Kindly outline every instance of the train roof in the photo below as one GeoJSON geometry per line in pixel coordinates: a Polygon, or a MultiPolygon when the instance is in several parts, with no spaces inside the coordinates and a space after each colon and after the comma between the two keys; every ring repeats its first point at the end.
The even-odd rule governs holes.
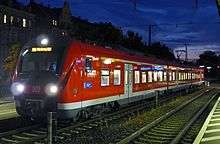
{"type": "Polygon", "coordinates": [[[75,40],[74,39],[71,43],[71,46],[76,46],[74,47],[80,48],[80,50],[83,54],[87,55],[91,55],[104,57],[109,58],[121,59],[129,61],[134,61],[151,64],[158,65],[167,65],[176,67],[191,68],[197,68],[199,67],[193,66],[188,66],[181,64],[179,64],[175,62],[158,59],[153,57],[149,57],[141,55],[134,54],[126,52],[123,51],[114,47],[106,47],[98,45],[97,45],[94,43],[92,44],[75,40]]]}

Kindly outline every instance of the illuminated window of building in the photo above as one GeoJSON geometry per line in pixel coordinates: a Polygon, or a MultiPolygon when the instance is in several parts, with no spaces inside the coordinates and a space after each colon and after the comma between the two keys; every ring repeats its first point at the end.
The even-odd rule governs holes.
{"type": "Polygon", "coordinates": [[[12,15],[10,18],[10,22],[12,26],[14,19],[14,18],[12,15]]]}
{"type": "Polygon", "coordinates": [[[109,70],[101,70],[101,86],[109,86],[109,70]]]}
{"type": "Polygon", "coordinates": [[[57,26],[57,21],[56,20],[52,20],[52,25],[57,26]]]}
{"type": "Polygon", "coordinates": [[[121,83],[121,70],[114,70],[114,85],[120,85],[121,83]]]}
{"type": "Polygon", "coordinates": [[[154,77],[153,81],[156,82],[158,79],[157,73],[159,72],[155,71],[153,73],[153,79],[154,77]]]}
{"type": "Polygon", "coordinates": [[[140,82],[140,71],[135,71],[135,84],[141,83],[140,82]]]}
{"type": "Polygon", "coordinates": [[[57,25],[57,21],[55,19],[54,24],[56,27],[57,25]]]}
{"type": "Polygon", "coordinates": [[[7,22],[7,15],[4,15],[3,18],[3,23],[6,24],[7,22]]]}
{"type": "Polygon", "coordinates": [[[163,81],[163,73],[164,72],[160,71],[158,73],[158,79],[159,81],[163,81]]]}
{"type": "Polygon", "coordinates": [[[26,19],[23,19],[22,26],[25,27],[27,26],[26,19]]]}
{"type": "Polygon", "coordinates": [[[146,83],[147,81],[146,76],[146,72],[142,72],[142,83],[146,83]]]}
{"type": "Polygon", "coordinates": [[[167,72],[164,72],[164,81],[167,81],[167,72]]]}
{"type": "Polygon", "coordinates": [[[148,71],[148,82],[152,82],[153,81],[152,77],[153,79],[152,73],[153,75],[152,71],[148,71]]]}

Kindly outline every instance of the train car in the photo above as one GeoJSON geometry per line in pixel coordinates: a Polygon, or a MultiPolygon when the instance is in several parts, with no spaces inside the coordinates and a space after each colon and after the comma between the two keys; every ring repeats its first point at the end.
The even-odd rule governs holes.
{"type": "Polygon", "coordinates": [[[118,50],[112,48],[108,48],[96,45],[73,40],[69,42],[59,42],[55,40],[49,40],[49,38],[41,36],[33,40],[24,46],[21,52],[16,69],[11,89],[14,97],[18,114],[25,117],[40,117],[45,116],[46,112],[51,111],[57,111],[59,118],[63,119],[87,117],[92,114],[93,115],[97,114],[107,108],[112,108],[116,109],[120,106],[133,102],[149,98],[157,91],[164,91],[172,89],[173,91],[187,88],[193,85],[198,85],[202,83],[204,78],[203,69],[194,67],[188,67],[170,63],[156,59],[131,54],[118,50]]]}

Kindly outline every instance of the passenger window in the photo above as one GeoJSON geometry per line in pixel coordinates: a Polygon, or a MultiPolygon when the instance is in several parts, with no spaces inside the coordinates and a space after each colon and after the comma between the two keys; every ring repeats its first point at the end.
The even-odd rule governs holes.
{"type": "Polygon", "coordinates": [[[152,76],[152,71],[148,71],[148,82],[152,82],[153,81],[152,76]]]}
{"type": "Polygon", "coordinates": [[[146,76],[146,72],[142,72],[142,83],[146,83],[147,81],[146,76]]]}
{"type": "Polygon", "coordinates": [[[154,80],[154,82],[157,82],[157,77],[158,79],[157,74],[159,72],[156,71],[155,70],[153,74],[154,80]]]}
{"type": "Polygon", "coordinates": [[[172,81],[172,74],[173,73],[169,72],[169,81],[172,81]]]}
{"type": "Polygon", "coordinates": [[[175,79],[175,72],[173,72],[173,79],[175,82],[176,77],[175,79]]]}
{"type": "Polygon", "coordinates": [[[164,72],[164,81],[167,81],[167,72],[164,72]]]}
{"type": "Polygon", "coordinates": [[[135,84],[139,84],[140,82],[140,71],[135,71],[135,84]]]}
{"type": "Polygon", "coordinates": [[[158,73],[158,79],[160,82],[163,81],[163,73],[164,72],[160,71],[158,73]]]}
{"type": "Polygon", "coordinates": [[[121,70],[114,70],[114,85],[120,85],[121,83],[121,70]]]}
{"type": "Polygon", "coordinates": [[[109,86],[109,70],[101,70],[101,86],[109,86]]]}

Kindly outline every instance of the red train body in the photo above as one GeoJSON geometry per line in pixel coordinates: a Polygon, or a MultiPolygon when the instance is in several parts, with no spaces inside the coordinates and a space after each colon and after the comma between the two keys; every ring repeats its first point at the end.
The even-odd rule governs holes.
{"type": "MultiPolygon", "coordinates": [[[[82,111],[86,112],[98,106],[102,109],[104,105],[109,104],[112,106],[117,105],[121,105],[151,97],[157,91],[166,91],[167,89],[178,90],[190,87],[192,85],[198,85],[202,83],[204,78],[203,69],[192,67],[185,67],[178,65],[170,64],[160,60],[130,54],[121,51],[76,41],[72,41],[69,45],[65,47],[65,51],[59,64],[59,69],[56,73],[57,77],[53,80],[58,86],[59,93],[58,91],[55,96],[49,97],[45,91],[45,86],[51,81],[41,82],[40,80],[42,76],[38,76],[38,82],[33,83],[33,77],[37,77],[35,73],[29,80],[25,80],[24,76],[22,77],[21,63],[25,63],[22,60],[25,50],[22,51],[16,72],[14,81],[17,83],[23,80],[23,84],[25,87],[21,94],[15,96],[17,110],[20,115],[25,115],[32,116],[40,109],[47,112],[50,108],[46,108],[43,106],[47,105],[47,101],[56,101],[55,104],[60,118],[73,118],[78,116],[82,111]],[[37,109],[32,105],[40,105],[37,109]],[[41,90],[36,91],[36,87],[41,90]],[[27,110],[28,105],[31,110],[27,110]],[[27,101],[31,101],[32,102],[27,104],[27,101]],[[47,96],[49,100],[45,100],[47,96]],[[40,95],[39,97],[35,95],[40,95]]],[[[29,46],[29,53],[34,54],[38,52],[34,51],[33,53],[33,46],[29,46]]],[[[39,49],[39,53],[41,53],[43,49],[39,49]]],[[[42,63],[47,63],[46,61],[42,61],[42,63]]],[[[51,86],[49,90],[53,90],[51,86]]],[[[52,51],[48,51],[49,54],[52,51]]]]}

